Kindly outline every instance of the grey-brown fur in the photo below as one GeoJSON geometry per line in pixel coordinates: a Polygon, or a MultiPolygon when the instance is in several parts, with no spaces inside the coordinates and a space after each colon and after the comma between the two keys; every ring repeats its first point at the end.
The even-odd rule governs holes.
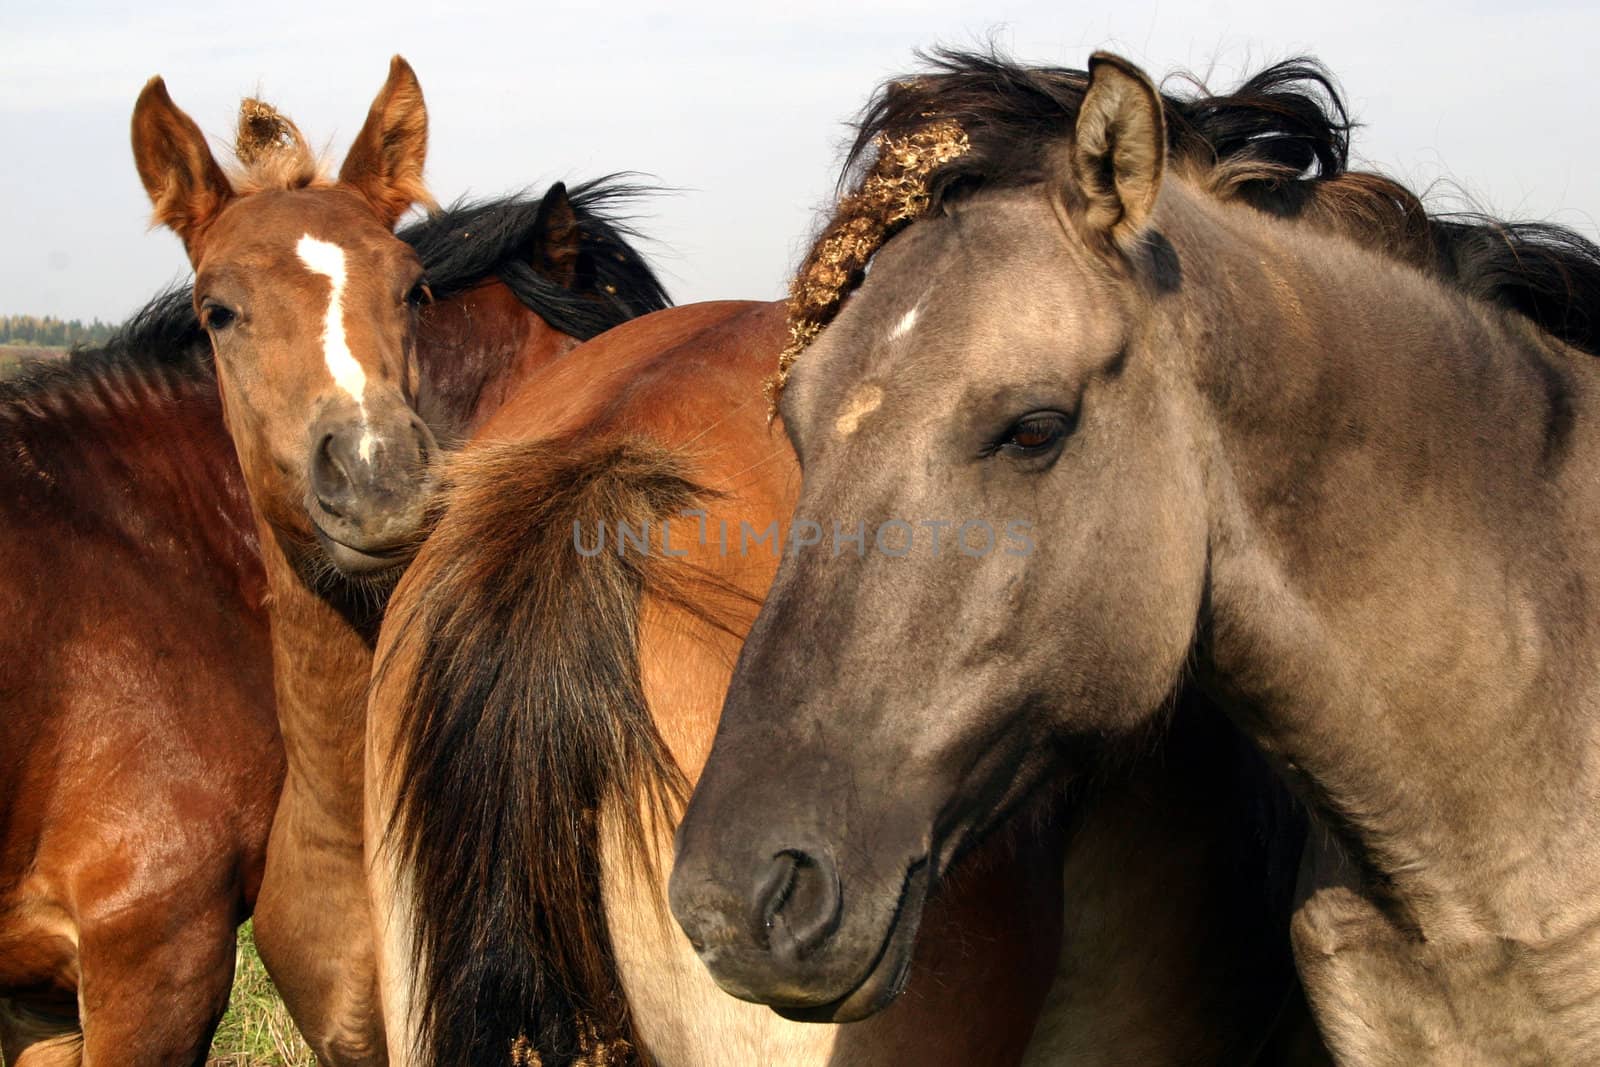
{"type": "MultiPolygon", "coordinates": [[[[1600,1059],[1600,847],[1597,843],[1596,674],[1600,439],[1588,413],[1599,379],[1592,358],[1361,233],[1219,197],[1200,169],[1162,166],[1167,143],[1154,90],[1138,71],[1104,56],[1078,117],[1114,131],[1090,144],[1063,127],[1037,182],[974,184],[890,241],[856,296],[792,369],[780,411],[805,469],[798,514],[821,521],[1027,518],[1034,530],[1031,556],[934,554],[925,530],[909,558],[812,550],[786,560],[740,658],[713,753],[681,829],[673,908],[721,978],[719,953],[739,940],[736,902],[748,903],[752,851],[801,851],[841,887],[834,925],[796,953],[740,956],[737,985],[779,1003],[829,1002],[874,979],[912,937],[921,891],[968,845],[1041,783],[1082,775],[1162,713],[1174,692],[1191,683],[1222,704],[1310,802],[1319,824],[1293,932],[1297,960],[1324,1034],[1341,1062],[1366,1064],[1591,1063],[1600,1059]]],[[[814,917],[816,892],[765,900],[770,929],[814,917]]]]}

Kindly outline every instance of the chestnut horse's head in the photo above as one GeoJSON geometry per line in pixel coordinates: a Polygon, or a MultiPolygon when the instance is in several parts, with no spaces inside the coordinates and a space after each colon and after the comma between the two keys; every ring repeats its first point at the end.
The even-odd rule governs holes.
{"type": "Polygon", "coordinates": [[[398,55],[336,179],[325,178],[293,125],[279,119],[284,143],[264,152],[231,179],[215,160],[195,122],[174,105],[161,78],[151,79],[138,99],[131,126],[137,169],[155,207],[155,219],[181,236],[195,271],[194,305],[212,341],[225,412],[256,510],[292,555],[304,557],[316,543],[343,573],[383,572],[404,559],[421,535],[430,488],[429,460],[438,446],[413,407],[417,377],[413,336],[416,307],[429,298],[420,260],[394,233],[395,222],[415,203],[428,201],[422,178],[428,129],[422,93],[413,71],[398,55]]]}

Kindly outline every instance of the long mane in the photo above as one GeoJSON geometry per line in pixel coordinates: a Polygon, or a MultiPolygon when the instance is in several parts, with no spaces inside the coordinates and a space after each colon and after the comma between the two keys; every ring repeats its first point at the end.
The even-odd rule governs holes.
{"type": "MultiPolygon", "coordinates": [[[[1332,74],[1313,58],[1295,58],[1269,66],[1227,93],[1213,94],[1191,80],[1191,94],[1163,93],[1171,166],[1220,199],[1241,201],[1267,213],[1328,228],[1435,275],[1446,283],[1526,317],[1553,336],[1588,353],[1600,354],[1600,327],[1589,310],[1600,307],[1600,247],[1569,229],[1547,223],[1511,222],[1480,214],[1430,212],[1417,193],[1385,175],[1350,168],[1350,135],[1355,126],[1332,74]]],[[[842,208],[825,225],[796,276],[795,293],[825,275],[837,292],[807,327],[813,333],[833,317],[845,296],[861,283],[870,253],[911,220],[889,224],[850,217],[859,191],[879,167],[881,146],[901,142],[936,123],[954,123],[965,136],[960,153],[925,172],[926,214],[982,188],[1027,186],[1047,180],[1052,155],[1072,133],[1088,83],[1088,73],[1078,69],[1023,66],[996,54],[941,49],[925,55],[925,71],[884,83],[863,110],[839,182],[842,208]],[[830,239],[865,224],[882,236],[841,274],[821,251],[830,239]]]]}

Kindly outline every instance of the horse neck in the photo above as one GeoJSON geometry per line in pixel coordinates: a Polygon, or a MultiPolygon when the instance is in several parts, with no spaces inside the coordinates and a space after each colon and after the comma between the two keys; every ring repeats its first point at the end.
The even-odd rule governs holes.
{"type": "Polygon", "coordinates": [[[504,403],[518,384],[578,345],[578,340],[560,332],[522,304],[505,284],[492,280],[431,308],[423,324],[418,345],[420,369],[426,388],[423,415],[431,425],[465,437],[477,428],[504,403]]]}
{"type": "MultiPolygon", "coordinates": [[[[48,508],[76,517],[75,526],[113,533],[141,546],[152,560],[168,545],[181,558],[185,572],[203,564],[219,587],[233,590],[249,612],[261,611],[265,590],[254,523],[233,443],[225,428],[214,378],[200,369],[150,368],[112,371],[39,396],[0,414],[0,435],[11,458],[4,476],[19,497],[27,498],[38,486],[48,486],[48,508]]],[[[73,542],[87,548],[89,539],[73,542]]]]}
{"type": "MultiPolygon", "coordinates": [[[[374,622],[361,619],[351,608],[312,587],[287,554],[272,527],[258,517],[268,586],[276,705],[286,753],[288,776],[285,789],[294,789],[299,799],[317,806],[331,819],[323,825],[330,834],[360,833],[361,774],[367,685],[371,672],[374,622]]],[[[349,591],[338,587],[333,594],[341,597],[349,591]]]]}
{"type": "Polygon", "coordinates": [[[1210,607],[1202,624],[1203,670],[1259,742],[1292,769],[1322,817],[1369,873],[1379,873],[1424,933],[1458,923],[1463,908],[1482,924],[1518,937],[1571,902],[1559,899],[1590,880],[1597,769],[1588,757],[1594,732],[1596,615],[1584,592],[1600,575],[1600,560],[1583,525],[1596,502],[1594,433],[1574,414],[1595,385],[1590,358],[1553,343],[1517,319],[1459,296],[1413,270],[1341,240],[1220,206],[1183,235],[1205,234],[1206,249],[1183,249],[1185,280],[1212,301],[1196,315],[1192,302],[1169,326],[1197,356],[1193,369],[1207,470],[1211,545],[1210,607]],[[1527,782],[1539,782],[1540,803],[1530,803],[1527,782]]]}

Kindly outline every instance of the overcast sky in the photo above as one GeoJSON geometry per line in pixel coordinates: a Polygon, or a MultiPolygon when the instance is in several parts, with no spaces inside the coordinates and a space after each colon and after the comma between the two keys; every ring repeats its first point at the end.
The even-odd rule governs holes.
{"type": "Polygon", "coordinates": [[[995,39],[1024,60],[1081,66],[1097,46],[1118,50],[1157,76],[1189,69],[1223,89],[1265,62],[1305,51],[1323,59],[1340,79],[1364,129],[1355,138],[1360,157],[1422,188],[1448,180],[1502,214],[1556,219],[1594,237],[1600,206],[1595,177],[1600,151],[1589,67],[1600,32],[1600,8],[1575,2],[1412,4],[1355,0],[1309,6],[1273,2],[956,3],[939,0],[814,0],[763,7],[747,3],[465,3],[454,5],[287,0],[177,5],[6,1],[0,9],[0,312],[119,319],[188,268],[176,237],[146,228],[149,207],[132,165],[127,132],[132,103],[147,77],[162,73],[176,102],[225,146],[240,95],[259,91],[341,159],[396,51],[408,57],[421,78],[431,118],[429,183],[440,202],[631,168],[680,190],[650,203],[644,225],[675,299],[776,298],[833,185],[844,126],[881,79],[913,68],[915,48],[995,39]]]}

